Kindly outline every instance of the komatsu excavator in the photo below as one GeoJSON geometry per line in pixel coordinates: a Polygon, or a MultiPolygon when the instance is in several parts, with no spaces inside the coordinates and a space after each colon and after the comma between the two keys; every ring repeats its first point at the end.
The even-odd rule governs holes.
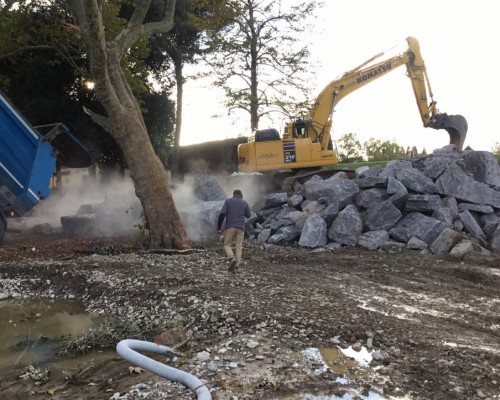
{"type": "Polygon", "coordinates": [[[291,169],[296,172],[338,164],[336,153],[333,149],[331,138],[332,117],[335,107],[342,98],[405,64],[410,79],[418,108],[424,127],[446,130],[450,137],[450,144],[454,144],[461,153],[468,127],[466,119],[460,115],[448,115],[437,110],[417,38],[407,37],[408,49],[403,53],[372,65],[371,64],[385,53],[378,54],[352,70],[345,73],[339,78],[329,83],[318,96],[307,119],[298,119],[287,123],[282,139],[276,129],[259,130],[248,139],[248,143],[240,144],[238,148],[238,167],[240,172],[255,172],[291,169]]]}

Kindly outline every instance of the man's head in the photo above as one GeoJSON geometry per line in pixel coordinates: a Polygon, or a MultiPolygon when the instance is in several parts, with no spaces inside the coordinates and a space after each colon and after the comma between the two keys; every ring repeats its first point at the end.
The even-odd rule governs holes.
{"type": "Polygon", "coordinates": [[[240,197],[242,198],[243,196],[241,190],[237,189],[236,188],[233,192],[233,197],[240,197]]]}

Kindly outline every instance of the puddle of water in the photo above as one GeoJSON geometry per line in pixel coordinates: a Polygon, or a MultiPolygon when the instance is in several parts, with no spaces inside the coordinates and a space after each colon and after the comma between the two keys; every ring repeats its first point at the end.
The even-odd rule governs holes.
{"type": "Polygon", "coordinates": [[[0,369],[7,368],[13,365],[21,365],[44,362],[52,359],[55,355],[57,340],[64,336],[77,336],[98,325],[98,319],[86,313],[82,304],[76,302],[43,300],[37,301],[21,301],[1,300],[0,305],[0,369]]]}
{"type": "MultiPolygon", "coordinates": [[[[327,372],[331,372],[337,376],[336,382],[345,385],[360,378],[368,376],[374,373],[373,369],[368,366],[373,358],[366,348],[362,347],[361,351],[355,351],[350,347],[346,349],[337,347],[333,348],[309,348],[303,351],[303,355],[308,359],[316,363],[322,365],[313,372],[318,375],[327,372]]],[[[354,399],[371,400],[383,400],[382,394],[382,390],[377,388],[366,395],[364,395],[355,389],[350,388],[348,393],[344,394],[340,397],[336,395],[315,395],[308,393],[303,393],[298,396],[285,398],[288,400],[350,400],[354,399]]]]}
{"type": "Polygon", "coordinates": [[[337,347],[333,348],[308,348],[303,353],[306,357],[315,362],[322,365],[313,372],[318,375],[331,370],[337,377],[337,383],[346,384],[351,380],[366,376],[374,371],[368,366],[372,359],[371,355],[364,346],[360,352],[354,350],[350,347],[346,349],[337,347]]]}

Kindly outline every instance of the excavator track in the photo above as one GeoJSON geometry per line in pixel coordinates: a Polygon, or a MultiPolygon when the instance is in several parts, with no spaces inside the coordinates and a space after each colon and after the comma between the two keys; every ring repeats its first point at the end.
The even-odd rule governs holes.
{"type": "Polygon", "coordinates": [[[294,191],[293,187],[295,182],[304,183],[312,177],[316,175],[326,179],[334,175],[339,172],[345,172],[351,180],[355,177],[355,170],[349,169],[316,169],[314,170],[301,170],[293,175],[285,178],[282,183],[282,191],[287,193],[288,197],[289,196],[293,195],[294,191]]]}

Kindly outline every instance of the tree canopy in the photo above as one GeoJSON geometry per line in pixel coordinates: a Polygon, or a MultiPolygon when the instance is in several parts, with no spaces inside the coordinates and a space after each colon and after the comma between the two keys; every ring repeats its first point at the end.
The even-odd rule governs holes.
{"type": "Polygon", "coordinates": [[[225,28],[208,37],[206,44],[211,51],[208,60],[215,72],[215,85],[223,89],[226,95],[228,111],[242,110],[250,114],[250,127],[253,132],[258,128],[261,117],[277,112],[290,116],[295,115],[304,110],[308,105],[309,87],[306,81],[307,73],[312,68],[308,59],[310,54],[307,45],[303,44],[304,33],[308,28],[307,19],[311,16],[318,5],[318,1],[298,2],[267,0],[228,0],[226,6],[232,11],[228,14],[225,28]]]}

